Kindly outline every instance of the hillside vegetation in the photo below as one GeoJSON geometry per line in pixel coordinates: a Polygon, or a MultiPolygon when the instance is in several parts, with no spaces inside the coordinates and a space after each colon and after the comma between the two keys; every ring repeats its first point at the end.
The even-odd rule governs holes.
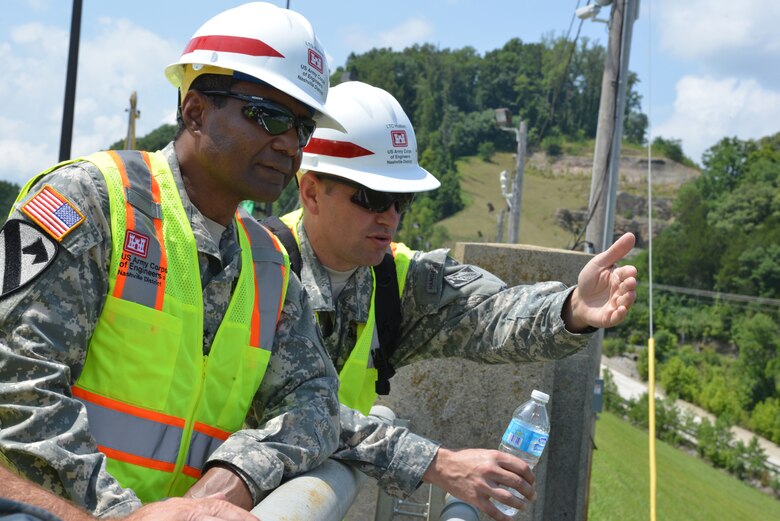
{"type": "MultiPolygon", "coordinates": [[[[657,455],[657,519],[665,521],[751,521],[780,519],[780,502],[719,470],[712,468],[703,461],[659,440],[656,445],[657,455]]],[[[597,423],[589,501],[588,518],[597,521],[646,521],[649,515],[649,466],[647,433],[609,413],[603,413],[597,423]]]]}

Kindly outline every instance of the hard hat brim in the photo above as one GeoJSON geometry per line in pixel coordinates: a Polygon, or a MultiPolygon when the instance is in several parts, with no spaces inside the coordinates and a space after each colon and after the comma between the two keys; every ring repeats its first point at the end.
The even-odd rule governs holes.
{"type": "Polygon", "coordinates": [[[428,191],[439,188],[441,184],[435,177],[422,167],[418,166],[406,168],[402,171],[391,167],[386,170],[379,168],[375,168],[370,171],[353,169],[338,165],[328,164],[318,168],[318,155],[304,153],[304,159],[301,167],[301,171],[320,172],[344,178],[377,191],[399,193],[412,193],[428,191]]]}

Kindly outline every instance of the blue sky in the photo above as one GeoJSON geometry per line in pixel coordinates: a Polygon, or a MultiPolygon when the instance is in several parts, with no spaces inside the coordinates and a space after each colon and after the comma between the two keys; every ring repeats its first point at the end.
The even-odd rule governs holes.
{"type": "MultiPolygon", "coordinates": [[[[639,74],[645,112],[651,117],[651,134],[682,139],[685,152],[698,162],[703,151],[726,135],[752,139],[780,131],[780,7],[776,0],[642,0],[634,28],[630,68],[639,74]]],[[[142,136],[165,122],[173,123],[176,93],[164,78],[163,67],[176,60],[194,31],[209,17],[242,1],[170,0],[120,2],[108,0],[84,0],[72,156],[104,148],[125,135],[130,92],[137,91],[141,117],[137,122],[137,135],[142,136]]],[[[566,35],[575,9],[587,4],[589,0],[396,0],[390,4],[361,0],[290,0],[291,7],[309,18],[328,54],[332,69],[344,64],[350,52],[360,53],[377,46],[399,50],[416,43],[431,43],[442,48],[474,47],[480,54],[498,48],[514,36],[531,43],[546,35],[566,35]]],[[[0,63],[6,80],[0,83],[0,179],[19,183],[58,159],[72,0],[15,0],[0,11],[0,63]]],[[[580,35],[607,45],[607,25],[585,21],[580,35]]],[[[277,0],[274,4],[285,6],[286,0],[277,0]]],[[[574,19],[573,35],[580,20],[574,19]]],[[[608,18],[608,6],[600,16],[608,18]]]]}

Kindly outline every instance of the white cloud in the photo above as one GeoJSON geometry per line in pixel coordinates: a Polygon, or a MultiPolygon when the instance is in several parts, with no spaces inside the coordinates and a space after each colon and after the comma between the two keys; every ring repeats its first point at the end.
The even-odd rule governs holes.
{"type": "Polygon", "coordinates": [[[422,43],[429,41],[434,32],[433,26],[425,19],[421,17],[412,17],[392,28],[378,33],[367,33],[362,26],[353,26],[348,28],[346,32],[346,42],[348,47],[357,53],[364,52],[372,48],[384,48],[388,47],[398,51],[417,43],[422,43]]]}
{"type": "Polygon", "coordinates": [[[681,78],[676,85],[676,99],[674,105],[674,114],[667,120],[654,128],[654,135],[681,139],[685,153],[695,161],[700,162],[702,153],[724,137],[736,136],[742,139],[754,139],[780,132],[780,91],[768,90],[752,79],[725,78],[720,79],[704,76],[689,76],[681,78]]]}
{"type": "MultiPolygon", "coordinates": [[[[126,136],[129,99],[132,92],[137,91],[141,116],[137,123],[137,134],[141,136],[158,127],[163,122],[172,123],[176,97],[175,90],[164,77],[163,68],[178,57],[182,44],[161,37],[127,20],[102,18],[95,35],[87,39],[82,35],[77,79],[75,112],[71,156],[83,155],[105,147],[126,136]]],[[[0,124],[0,179],[20,183],[40,170],[55,163],[58,156],[68,48],[68,31],[38,23],[14,27],[0,42],[0,70],[4,70],[4,82],[0,82],[0,97],[3,101],[2,120],[0,124]]]]}
{"type": "Polygon", "coordinates": [[[691,60],[704,59],[717,59],[724,54],[745,56],[748,52],[763,54],[780,51],[780,33],[777,29],[777,23],[780,18],[780,3],[775,0],[662,0],[660,7],[660,28],[663,48],[678,57],[691,60]]]}

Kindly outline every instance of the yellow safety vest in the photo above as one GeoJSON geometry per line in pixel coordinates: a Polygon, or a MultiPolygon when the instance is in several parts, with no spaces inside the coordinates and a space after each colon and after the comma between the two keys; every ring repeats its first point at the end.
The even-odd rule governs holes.
{"type": "Polygon", "coordinates": [[[203,307],[197,246],[169,166],[162,153],[108,151],[81,158],[98,166],[106,181],[110,201],[113,244],[106,301],[89,346],[83,371],[72,388],[73,396],[85,403],[90,431],[107,459],[107,470],[124,487],[132,488],[143,503],[183,494],[197,481],[209,456],[232,433],[240,429],[266,371],[289,279],[289,259],[278,239],[241,209],[234,219],[241,248],[241,271],[233,294],[208,356],[203,355],[203,307]]]}
{"type": "MultiPolygon", "coordinates": [[[[379,348],[375,314],[376,275],[372,267],[373,288],[367,323],[358,325],[356,343],[339,374],[340,385],[339,390],[339,399],[341,403],[364,414],[368,414],[377,398],[376,389],[376,383],[378,376],[371,357],[372,350],[379,348]]],[[[399,292],[402,295],[412,256],[414,252],[402,243],[392,243],[391,248],[396,268],[399,292]]],[[[300,245],[300,240],[297,232],[298,224],[302,218],[302,208],[284,216],[280,219],[290,227],[296,240],[300,245]]]]}

